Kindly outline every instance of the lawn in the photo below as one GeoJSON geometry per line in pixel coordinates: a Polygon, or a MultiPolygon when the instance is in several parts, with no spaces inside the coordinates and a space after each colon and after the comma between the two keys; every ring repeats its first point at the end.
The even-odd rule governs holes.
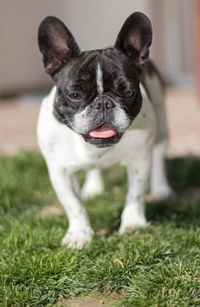
{"type": "MultiPolygon", "coordinates": [[[[50,184],[45,163],[39,154],[31,152],[23,152],[13,157],[0,156],[0,306],[55,306],[61,306],[64,299],[70,300],[74,297],[102,294],[106,297],[114,295],[116,300],[113,306],[200,306],[200,160],[193,157],[167,160],[167,168],[170,181],[176,192],[176,199],[161,204],[151,203],[147,204],[147,217],[152,224],[145,229],[135,231],[122,237],[117,234],[121,213],[125,199],[126,187],[126,173],[124,167],[116,167],[104,172],[106,190],[102,195],[85,202],[93,228],[96,234],[90,247],[80,251],[73,251],[61,246],[60,242],[67,229],[67,220],[58,202],[50,184]],[[53,210],[57,214],[50,214],[53,210]]],[[[80,179],[82,183],[85,175],[80,172],[80,179]]]]}

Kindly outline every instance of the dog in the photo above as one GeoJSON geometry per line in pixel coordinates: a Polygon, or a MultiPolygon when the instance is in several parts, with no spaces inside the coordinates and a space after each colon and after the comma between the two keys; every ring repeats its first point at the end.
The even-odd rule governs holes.
{"type": "Polygon", "coordinates": [[[128,181],[128,192],[124,209],[122,213],[119,233],[123,234],[128,231],[148,225],[145,215],[145,195],[150,182],[152,199],[159,200],[171,197],[173,193],[165,174],[164,159],[168,137],[168,133],[164,103],[164,88],[158,72],[154,65],[149,60],[149,50],[152,40],[152,28],[150,20],[142,12],[135,12],[127,18],[118,35],[114,47],[100,50],[92,50],[81,52],[72,34],[62,21],[52,16],[46,17],[39,26],[38,35],[39,48],[42,54],[45,71],[51,76],[56,84],[48,96],[42,102],[37,129],[39,147],[46,161],[51,181],[58,198],[65,210],[69,220],[69,229],[61,242],[71,248],[80,249],[91,242],[93,234],[86,211],[82,204],[81,197],[86,198],[91,197],[102,192],[104,187],[101,175],[101,169],[110,167],[117,163],[123,162],[127,165],[128,181]],[[87,177],[81,194],[75,173],[80,169],[87,170],[87,177]]]}

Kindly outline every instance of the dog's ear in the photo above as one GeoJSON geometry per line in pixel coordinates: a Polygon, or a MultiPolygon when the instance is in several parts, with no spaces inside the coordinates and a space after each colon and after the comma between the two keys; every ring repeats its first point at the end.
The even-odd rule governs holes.
{"type": "Polygon", "coordinates": [[[141,69],[148,58],[149,54],[149,48],[151,44],[152,40],[152,28],[150,20],[142,13],[138,12],[135,12],[127,18],[121,29],[119,33],[114,47],[122,51],[132,58],[136,65],[141,69]]]}
{"type": "Polygon", "coordinates": [[[71,33],[64,24],[64,23],[57,18],[52,16],[48,16],[41,23],[39,27],[38,34],[38,40],[39,48],[43,56],[43,61],[46,72],[52,77],[63,67],[63,65],[67,63],[70,58],[79,54],[80,50],[76,42],[71,33]]]}

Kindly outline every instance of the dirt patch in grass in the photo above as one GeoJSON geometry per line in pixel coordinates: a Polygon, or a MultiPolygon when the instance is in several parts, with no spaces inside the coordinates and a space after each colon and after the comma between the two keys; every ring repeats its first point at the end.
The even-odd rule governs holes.
{"type": "Polygon", "coordinates": [[[92,294],[88,296],[84,296],[78,297],[68,300],[62,299],[64,298],[58,299],[58,301],[52,306],[55,307],[100,307],[105,306],[103,307],[117,306],[120,302],[119,294],[113,293],[109,295],[104,295],[92,294]]]}
{"type": "Polygon", "coordinates": [[[50,214],[61,215],[63,213],[63,209],[57,204],[53,204],[55,205],[46,206],[43,208],[42,209],[40,212],[40,216],[44,217],[50,215],[50,214]]]}

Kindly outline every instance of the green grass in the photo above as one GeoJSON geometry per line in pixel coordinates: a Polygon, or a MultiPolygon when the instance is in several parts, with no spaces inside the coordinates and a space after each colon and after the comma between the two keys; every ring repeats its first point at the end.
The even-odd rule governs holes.
{"type": "MultiPolygon", "coordinates": [[[[41,156],[35,153],[21,153],[14,157],[0,156],[0,306],[51,306],[60,298],[66,298],[93,293],[108,293],[113,292],[120,293],[119,306],[200,306],[200,178],[200,160],[195,158],[175,159],[166,162],[170,180],[177,194],[176,200],[159,204],[147,204],[147,216],[151,223],[149,227],[121,237],[116,232],[120,222],[120,214],[124,204],[126,189],[126,173],[124,168],[118,167],[104,172],[106,183],[106,190],[104,194],[86,202],[86,206],[95,232],[103,229],[107,231],[106,236],[96,236],[89,248],[79,251],[72,251],[60,246],[60,242],[67,229],[67,220],[64,214],[41,216],[42,207],[57,203],[56,197],[50,185],[45,164],[41,156]],[[123,263],[124,267],[118,263],[114,259],[118,259],[123,263]]],[[[85,174],[79,173],[82,182],[85,174]]]]}

